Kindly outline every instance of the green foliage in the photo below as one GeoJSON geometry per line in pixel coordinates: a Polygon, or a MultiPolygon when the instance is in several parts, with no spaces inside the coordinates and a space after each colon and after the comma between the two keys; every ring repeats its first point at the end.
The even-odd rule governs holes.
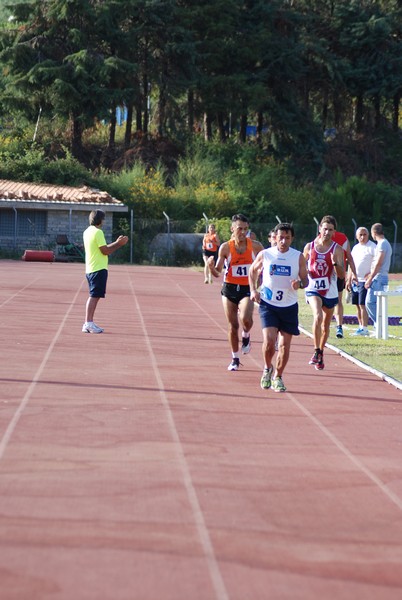
{"type": "Polygon", "coordinates": [[[67,153],[66,157],[55,160],[51,160],[46,157],[43,149],[33,146],[18,156],[15,155],[7,150],[0,152],[0,178],[21,181],[26,181],[64,185],[78,186],[84,183],[91,184],[95,184],[95,179],[91,173],[67,153]]]}
{"type": "Polygon", "coordinates": [[[323,188],[322,195],[323,205],[328,208],[331,214],[335,214],[339,223],[350,221],[351,216],[361,224],[370,227],[373,222],[382,222],[385,224],[391,223],[395,216],[395,208],[402,205],[402,192],[401,188],[389,185],[382,182],[369,182],[366,178],[362,177],[353,176],[344,180],[341,177],[339,182],[334,186],[326,183],[323,188]]]}
{"type": "MultiPolygon", "coordinates": [[[[230,239],[231,235],[231,220],[230,216],[225,218],[219,218],[207,221],[210,224],[214,224],[217,232],[222,243],[230,239]]],[[[205,219],[201,219],[195,224],[194,233],[205,233],[206,229],[206,224],[205,219]]]]}

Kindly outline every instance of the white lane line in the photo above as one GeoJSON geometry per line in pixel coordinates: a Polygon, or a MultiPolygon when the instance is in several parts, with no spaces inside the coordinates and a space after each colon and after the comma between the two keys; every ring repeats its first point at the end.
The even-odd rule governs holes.
{"type": "Polygon", "coordinates": [[[49,358],[67,320],[76,302],[78,296],[85,281],[83,281],[77,291],[64,316],[57,331],[50,344],[28,388],[17,409],[8,425],[0,442],[0,462],[3,457],[9,442],[28,403],[38,383],[49,358]]]}
{"type": "MultiPolygon", "coordinates": [[[[400,390],[402,390],[402,382],[397,380],[374,368],[360,360],[352,356],[346,352],[328,343],[327,342],[326,347],[332,350],[344,358],[352,362],[362,369],[366,370],[400,390]]],[[[313,339],[313,335],[303,327],[299,326],[299,330],[305,335],[313,339]]]]}
{"type": "Polygon", "coordinates": [[[160,373],[156,357],[153,351],[152,344],[148,334],[144,318],[132,283],[132,279],[129,278],[131,290],[133,297],[138,317],[139,317],[151,362],[153,370],[157,383],[161,400],[166,412],[170,432],[175,445],[185,487],[193,514],[201,544],[206,558],[209,571],[217,600],[228,600],[229,598],[219,567],[201,508],[185,456],[183,446],[180,439],[169,402],[165,390],[163,380],[160,373]]]}
{"type": "Polygon", "coordinates": [[[26,285],[11,296],[5,300],[0,304],[0,308],[4,306],[14,299],[16,297],[20,295],[21,293],[22,292],[31,286],[42,277],[39,276],[36,278],[28,284],[26,285]]]}

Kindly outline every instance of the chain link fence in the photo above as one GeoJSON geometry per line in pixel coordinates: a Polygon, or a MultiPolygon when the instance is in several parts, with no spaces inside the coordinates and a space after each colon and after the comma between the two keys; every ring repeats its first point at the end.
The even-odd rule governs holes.
{"type": "MultiPolygon", "coordinates": [[[[148,219],[133,219],[133,224],[131,232],[130,217],[118,217],[114,224],[114,237],[123,233],[130,236],[130,243],[110,258],[119,262],[130,262],[136,264],[148,264],[172,266],[184,266],[197,265],[202,266],[203,262],[201,249],[203,233],[199,231],[200,221],[182,221],[165,218],[160,220],[148,219]]],[[[396,272],[402,272],[402,231],[395,226],[384,227],[386,236],[393,248],[393,258],[391,271],[396,272]]],[[[301,251],[305,245],[316,237],[319,225],[314,221],[310,224],[294,223],[295,235],[293,247],[301,251]]],[[[268,247],[268,234],[277,224],[278,220],[261,223],[252,223],[251,228],[264,246],[268,247]]],[[[348,236],[351,246],[355,244],[355,227],[364,226],[370,231],[371,223],[359,223],[355,224],[351,219],[351,224],[338,224],[339,230],[343,232],[348,236]]]]}

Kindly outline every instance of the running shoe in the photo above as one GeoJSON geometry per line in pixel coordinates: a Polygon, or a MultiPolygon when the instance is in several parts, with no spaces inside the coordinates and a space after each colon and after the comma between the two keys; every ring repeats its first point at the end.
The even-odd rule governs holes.
{"type": "Polygon", "coordinates": [[[336,336],[338,339],[342,339],[344,337],[343,333],[343,329],[340,325],[336,327],[336,336]]]}
{"type": "Polygon", "coordinates": [[[369,333],[367,328],[359,328],[351,335],[356,336],[369,336],[369,333]]]}
{"type": "Polygon", "coordinates": [[[103,333],[104,329],[98,326],[93,322],[91,323],[84,323],[82,328],[82,332],[89,333],[98,334],[103,333]]]}
{"type": "Polygon", "coordinates": [[[250,337],[246,338],[247,337],[242,337],[242,346],[241,351],[242,349],[242,354],[247,354],[250,352],[251,348],[251,342],[250,337]]]}
{"type": "Polygon", "coordinates": [[[309,364],[313,365],[318,364],[321,353],[319,349],[316,349],[314,353],[309,362],[309,364]]]}
{"type": "Polygon", "coordinates": [[[204,282],[204,284],[208,284],[209,283],[208,279],[205,279],[204,282]]]}
{"type": "Polygon", "coordinates": [[[273,369],[272,365],[269,369],[265,368],[262,375],[260,383],[261,388],[264,389],[269,389],[271,386],[271,381],[273,369]]]}
{"type": "Polygon", "coordinates": [[[276,378],[272,380],[272,384],[271,386],[273,391],[278,392],[285,392],[287,388],[286,387],[283,382],[282,377],[278,376],[276,378]]]}
{"type": "Polygon", "coordinates": [[[240,359],[238,358],[233,358],[232,361],[228,367],[228,371],[235,371],[239,370],[240,364],[240,359]]]}
{"type": "Polygon", "coordinates": [[[314,365],[316,370],[323,370],[324,368],[323,354],[322,353],[319,357],[318,362],[314,365]]]}

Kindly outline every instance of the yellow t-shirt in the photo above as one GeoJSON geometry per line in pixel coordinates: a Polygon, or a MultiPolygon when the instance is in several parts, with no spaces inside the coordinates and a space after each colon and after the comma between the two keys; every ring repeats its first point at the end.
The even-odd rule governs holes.
{"type": "Polygon", "coordinates": [[[107,269],[108,265],[108,256],[101,253],[99,247],[107,245],[104,233],[102,230],[95,226],[91,225],[84,231],[83,236],[85,251],[86,268],[85,269],[86,273],[92,273],[103,269],[107,269]]]}

